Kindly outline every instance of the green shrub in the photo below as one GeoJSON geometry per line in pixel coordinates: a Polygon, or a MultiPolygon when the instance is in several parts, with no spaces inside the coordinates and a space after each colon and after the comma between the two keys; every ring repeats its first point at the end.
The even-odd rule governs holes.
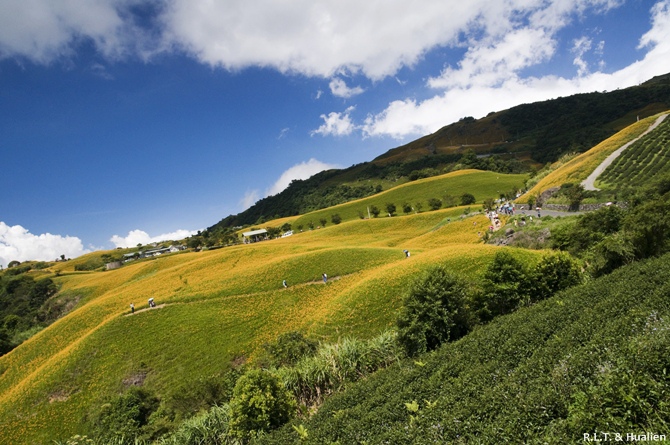
{"type": "Polygon", "coordinates": [[[533,293],[530,300],[534,302],[545,299],[559,291],[580,284],[582,280],[582,275],[580,266],[577,261],[567,253],[559,252],[559,253],[543,257],[533,270],[533,293]]]}
{"type": "Polygon", "coordinates": [[[110,402],[103,405],[93,417],[92,425],[96,438],[101,441],[117,443],[122,440],[129,444],[137,437],[142,436],[143,430],[149,423],[149,418],[157,409],[159,405],[159,400],[151,391],[137,387],[131,387],[127,392],[114,398],[110,402]]]}
{"type": "Polygon", "coordinates": [[[460,338],[469,331],[469,314],[465,306],[467,287],[459,278],[447,270],[445,266],[436,266],[428,271],[421,277],[413,282],[405,298],[402,311],[397,321],[398,331],[398,341],[408,355],[412,356],[435,349],[442,343],[460,338]]]}
{"type": "Polygon", "coordinates": [[[428,200],[428,204],[432,211],[439,210],[442,206],[442,202],[440,199],[436,198],[431,198],[428,200]]]}
{"type": "Polygon", "coordinates": [[[473,204],[477,201],[476,200],[475,196],[469,193],[464,193],[460,198],[460,205],[469,205],[473,204]]]}
{"type": "Polygon", "coordinates": [[[304,357],[315,355],[318,345],[316,341],[305,338],[301,332],[289,332],[279,336],[275,342],[263,345],[264,353],[260,359],[262,365],[268,367],[292,366],[304,357]]]}
{"type": "Polygon", "coordinates": [[[279,427],[288,422],[296,407],[295,402],[278,377],[263,370],[256,369],[249,371],[238,380],[233,392],[233,397],[230,402],[230,434],[243,439],[253,437],[259,433],[266,432],[279,427]]]}
{"type": "Polygon", "coordinates": [[[529,303],[532,290],[532,284],[525,266],[507,250],[503,249],[497,252],[492,263],[488,267],[484,275],[481,292],[476,295],[474,301],[478,317],[482,321],[489,321],[499,315],[510,313],[523,304],[529,303]]]}
{"type": "Polygon", "coordinates": [[[336,225],[341,223],[342,219],[340,215],[336,213],[336,214],[331,215],[331,222],[336,225]]]}

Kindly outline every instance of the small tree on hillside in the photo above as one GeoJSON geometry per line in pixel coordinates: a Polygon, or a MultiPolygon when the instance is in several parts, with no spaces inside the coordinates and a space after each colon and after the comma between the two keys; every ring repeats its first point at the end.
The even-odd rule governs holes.
{"type": "Polygon", "coordinates": [[[419,201],[415,204],[415,208],[417,213],[421,213],[423,208],[423,203],[419,201]]]}
{"type": "Polygon", "coordinates": [[[442,202],[440,199],[436,198],[431,198],[428,200],[428,204],[432,211],[433,210],[434,211],[440,209],[442,206],[442,202]]]}
{"type": "Polygon", "coordinates": [[[529,275],[524,265],[507,250],[499,250],[496,254],[493,261],[486,270],[482,285],[483,291],[475,296],[475,305],[479,318],[483,321],[488,321],[499,315],[510,313],[520,306],[530,302],[530,294],[532,290],[532,284],[529,279],[529,275]]]}
{"type": "Polygon", "coordinates": [[[319,221],[322,227],[326,227],[327,220],[324,218],[320,218],[319,221]]]}
{"type": "Polygon", "coordinates": [[[460,278],[448,271],[445,266],[437,266],[427,271],[422,277],[413,282],[405,298],[402,311],[397,321],[398,331],[398,340],[408,355],[412,356],[435,349],[444,342],[458,339],[468,332],[470,324],[470,315],[465,304],[467,297],[467,286],[460,278]]]}
{"type": "Polygon", "coordinates": [[[247,439],[260,432],[266,432],[279,427],[288,422],[296,407],[295,401],[278,377],[259,369],[255,369],[248,372],[239,379],[235,386],[230,404],[230,420],[229,427],[232,435],[243,439],[247,439]]]}
{"type": "Polygon", "coordinates": [[[410,204],[406,202],[402,204],[402,206],[403,212],[406,214],[410,214],[412,211],[413,210],[411,204],[410,204]]]}
{"type": "Polygon", "coordinates": [[[331,222],[336,225],[341,223],[342,219],[339,214],[336,213],[331,216],[331,222]]]}
{"type": "Polygon", "coordinates": [[[537,265],[533,268],[532,279],[533,291],[531,295],[531,301],[533,302],[545,299],[559,291],[578,284],[582,281],[582,275],[581,268],[577,261],[569,254],[564,252],[557,253],[543,257],[537,265]]]}
{"type": "Polygon", "coordinates": [[[377,218],[378,217],[380,213],[380,209],[376,206],[375,205],[371,205],[369,208],[369,210],[373,217],[377,218]]]}
{"type": "Polygon", "coordinates": [[[391,203],[386,203],[386,209],[389,216],[394,216],[396,211],[396,207],[395,204],[391,203]]]}
{"type": "Polygon", "coordinates": [[[475,203],[476,201],[475,196],[469,193],[464,193],[460,198],[460,204],[463,205],[470,205],[475,203]]]}

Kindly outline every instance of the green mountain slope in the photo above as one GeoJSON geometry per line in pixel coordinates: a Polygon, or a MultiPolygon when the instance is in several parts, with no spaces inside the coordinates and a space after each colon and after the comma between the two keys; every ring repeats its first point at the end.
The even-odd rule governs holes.
{"type": "Polygon", "coordinates": [[[612,434],[667,434],[670,420],[669,366],[670,328],[670,284],[665,278],[670,271],[670,255],[623,268],[609,276],[566,291],[540,304],[499,319],[415,362],[407,361],[382,371],[329,399],[312,419],[302,420],[309,438],[301,442],[290,425],[259,442],[268,444],[313,443],[423,444],[428,443],[581,443],[585,434],[612,434]]]}

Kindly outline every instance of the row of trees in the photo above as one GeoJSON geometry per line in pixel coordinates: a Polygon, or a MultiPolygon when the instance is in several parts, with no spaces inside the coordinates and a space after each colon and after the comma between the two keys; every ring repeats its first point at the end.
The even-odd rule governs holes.
{"type": "Polygon", "coordinates": [[[468,333],[475,325],[489,322],[495,317],[513,312],[519,308],[546,299],[558,291],[579,284],[582,280],[581,266],[569,254],[561,253],[546,256],[532,267],[526,266],[507,250],[499,250],[488,267],[479,286],[466,282],[444,266],[437,266],[429,270],[412,284],[404,300],[403,310],[397,321],[399,342],[410,357],[435,349],[445,342],[459,339],[468,333]]]}

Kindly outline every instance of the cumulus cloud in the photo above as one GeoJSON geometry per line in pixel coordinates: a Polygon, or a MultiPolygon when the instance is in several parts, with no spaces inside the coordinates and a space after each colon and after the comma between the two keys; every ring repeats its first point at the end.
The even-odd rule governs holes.
{"type": "MultiPolygon", "coordinates": [[[[624,87],[670,71],[670,0],[658,0],[651,9],[652,28],[639,40],[639,49],[646,51],[644,58],[615,73],[593,72],[585,57],[587,50],[596,53],[605,45],[588,39],[574,43],[575,77],[523,77],[526,69],[538,67],[555,57],[562,30],[580,17],[618,7],[624,0],[510,0],[495,2],[488,0],[453,1],[359,0],[295,0],[290,2],[231,0],[222,3],[209,0],[172,0],[168,2],[148,2],[140,0],[97,0],[84,8],[69,0],[23,0],[0,4],[0,58],[19,56],[44,64],[71,53],[81,41],[91,41],[100,53],[111,59],[128,55],[146,57],[159,52],[184,52],[202,63],[235,71],[252,66],[272,68],[284,73],[330,78],[331,93],[344,99],[363,92],[360,86],[350,87],[338,76],[360,74],[374,81],[397,75],[402,67],[412,67],[430,51],[439,48],[465,49],[462,59],[428,80],[426,86],[440,91],[428,99],[405,98],[389,102],[387,108],[369,116],[361,126],[351,121],[351,109],[320,116],[325,122],[311,135],[340,136],[359,131],[365,136],[389,135],[395,137],[424,134],[465,115],[480,117],[492,109],[501,109],[524,102],[580,92],[624,87]]],[[[592,68],[604,69],[602,60],[592,68]]]]}
{"type": "Polygon", "coordinates": [[[340,167],[336,165],[324,163],[313,158],[312,158],[307,161],[293,166],[286,170],[267,192],[268,196],[279,193],[288,187],[291,182],[296,179],[303,180],[308,178],[319,172],[326,170],[340,167]]]}
{"type": "Polygon", "coordinates": [[[135,230],[129,231],[128,235],[124,237],[117,235],[113,235],[110,240],[116,247],[134,247],[139,244],[146,245],[153,243],[157,243],[170,240],[180,240],[196,234],[197,230],[195,231],[182,229],[169,233],[162,234],[157,236],[150,236],[147,232],[137,229],[135,230]]]}
{"type": "Polygon", "coordinates": [[[348,87],[344,81],[339,78],[335,78],[329,83],[329,87],[333,95],[337,97],[346,98],[350,98],[357,95],[361,94],[365,91],[362,87],[358,86],[354,87],[348,87]]]}
{"type": "MultiPolygon", "coordinates": [[[[492,33],[479,40],[471,40],[469,48],[457,67],[446,67],[440,76],[428,80],[428,86],[443,91],[430,98],[420,101],[409,99],[392,101],[383,111],[368,116],[361,128],[364,136],[389,136],[400,139],[410,136],[431,133],[448,123],[466,116],[482,117],[491,111],[509,108],[520,103],[527,103],[585,92],[608,90],[639,84],[653,76],[667,73],[670,69],[670,0],[659,1],[651,10],[652,28],[640,38],[639,48],[648,50],[643,58],[614,73],[591,72],[584,57],[587,52],[593,50],[596,55],[601,55],[605,42],[601,41],[594,48],[592,40],[586,37],[573,41],[574,63],[578,72],[572,77],[544,76],[523,78],[520,73],[525,68],[539,64],[551,58],[556,48],[556,33],[567,20],[570,12],[582,13],[588,2],[574,2],[571,9],[567,8],[570,2],[554,2],[546,9],[536,11],[528,21],[529,25],[499,33],[492,33]],[[555,15],[547,13],[559,7],[563,8],[555,15]]],[[[596,2],[600,8],[615,7],[617,2],[596,2]]],[[[510,21],[509,26],[517,26],[510,21]]],[[[602,61],[597,64],[602,68],[602,61]]]]}
{"type": "Polygon", "coordinates": [[[19,225],[9,226],[0,220],[0,264],[5,268],[9,262],[16,260],[21,262],[31,260],[52,261],[64,254],[66,258],[73,258],[91,251],[84,248],[81,240],[76,237],[56,235],[48,233],[37,235],[32,234],[25,228],[19,225]]]}
{"type": "Polygon", "coordinates": [[[144,29],[137,24],[138,7],[147,5],[138,0],[99,0],[83,4],[67,0],[25,0],[4,2],[0,5],[0,58],[20,56],[37,63],[49,63],[58,58],[72,55],[76,46],[85,40],[93,42],[100,53],[109,58],[114,59],[131,54],[135,56],[145,56],[147,52],[155,51],[161,44],[156,40],[155,33],[144,29]]]}
{"type": "Polygon", "coordinates": [[[353,122],[350,114],[356,108],[353,106],[347,108],[344,112],[332,112],[327,115],[322,114],[320,117],[325,121],[318,129],[312,131],[311,135],[319,134],[323,136],[343,136],[351,134],[357,127],[353,122]]]}

